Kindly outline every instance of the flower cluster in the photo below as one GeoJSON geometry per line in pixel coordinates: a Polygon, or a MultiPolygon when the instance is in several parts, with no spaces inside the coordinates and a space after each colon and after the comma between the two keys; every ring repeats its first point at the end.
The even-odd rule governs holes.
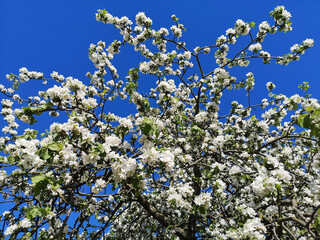
{"type": "Polygon", "coordinates": [[[255,239],[319,239],[320,173],[320,152],[318,139],[320,135],[320,102],[308,94],[308,82],[299,87],[305,91],[305,96],[276,94],[274,82],[267,82],[268,95],[259,102],[252,104],[249,98],[256,81],[252,71],[242,76],[241,71],[229,72],[228,67],[247,67],[252,60],[258,58],[268,65],[272,61],[284,65],[299,59],[315,42],[308,38],[300,44],[293,45],[287,55],[274,56],[262,49],[262,42],[271,33],[291,31],[290,13],[282,6],[276,8],[269,14],[275,21],[274,26],[264,20],[255,31],[255,23],[238,19],[233,28],[229,28],[210,45],[189,49],[187,44],[181,40],[185,28],[176,16],[171,16],[174,23],[170,28],[153,29],[153,21],[142,12],[138,13],[133,21],[126,17],[117,18],[104,10],[98,10],[95,19],[118,28],[123,39],[114,41],[107,46],[103,40],[89,46],[89,57],[96,69],[93,73],[87,73],[91,84],[53,71],[50,78],[46,78],[40,73],[21,68],[19,75],[9,74],[5,77],[12,83],[12,88],[0,87],[3,96],[1,114],[7,125],[3,126],[0,141],[0,191],[3,207],[8,202],[16,207],[5,208],[0,220],[2,226],[0,234],[7,238],[70,239],[255,239]],[[123,81],[112,61],[124,45],[129,45],[143,57],[142,61],[131,68],[123,81]],[[37,95],[24,99],[18,95],[20,85],[31,80],[51,81],[55,82],[37,95]],[[49,123],[48,129],[39,135],[37,130],[23,127],[38,123],[46,112],[59,121],[49,123]],[[222,96],[229,91],[238,95],[244,92],[249,101],[232,101],[230,111],[226,113],[227,104],[222,96]],[[207,54],[218,65],[209,70],[202,64],[202,54],[207,54]],[[242,37],[249,42],[237,53],[230,48],[242,37]],[[128,117],[123,115],[121,104],[132,104],[135,108],[128,117]],[[146,90],[145,79],[153,83],[156,87],[146,90]],[[114,113],[109,113],[112,100],[117,107],[114,113]]]}

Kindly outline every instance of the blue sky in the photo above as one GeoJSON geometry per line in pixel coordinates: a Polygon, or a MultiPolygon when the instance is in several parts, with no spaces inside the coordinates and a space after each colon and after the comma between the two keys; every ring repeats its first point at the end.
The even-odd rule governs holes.
{"type": "MultiPolygon", "coordinates": [[[[0,83],[4,85],[6,73],[18,73],[19,67],[26,67],[30,70],[43,72],[47,78],[52,71],[57,71],[66,77],[71,76],[86,81],[85,73],[96,70],[88,58],[88,48],[90,44],[103,40],[108,44],[121,37],[117,30],[110,26],[95,21],[95,14],[98,9],[105,9],[115,16],[128,16],[133,21],[136,13],[142,11],[153,20],[155,28],[165,27],[169,28],[172,24],[171,15],[176,14],[187,29],[182,40],[187,41],[187,46],[191,51],[194,47],[213,44],[220,35],[224,34],[226,29],[233,27],[236,20],[241,19],[247,22],[254,21],[258,24],[265,20],[272,22],[268,14],[276,5],[283,5],[292,13],[293,31],[285,34],[281,33],[269,36],[263,45],[264,50],[268,51],[273,55],[281,55],[287,53],[293,44],[300,43],[307,38],[313,38],[316,45],[304,55],[299,62],[294,62],[288,66],[270,65],[263,65],[261,61],[252,62],[248,68],[235,68],[230,72],[239,79],[243,79],[247,72],[251,71],[255,74],[256,82],[255,92],[251,94],[251,104],[258,103],[267,93],[265,85],[268,81],[273,81],[277,87],[274,93],[283,93],[289,95],[299,92],[297,86],[304,81],[308,81],[311,85],[311,92],[314,97],[320,98],[320,85],[319,80],[320,70],[318,59],[320,52],[319,16],[320,1],[314,0],[279,0],[275,1],[239,0],[220,1],[210,0],[199,1],[183,0],[144,1],[70,0],[49,0],[43,1],[28,0],[0,0],[0,26],[2,35],[0,39],[1,52],[0,57],[0,83]]],[[[125,47],[124,53],[116,56],[114,62],[120,73],[125,73],[132,67],[138,66],[136,55],[125,47]]],[[[44,87],[38,85],[31,84],[23,86],[23,92],[27,94],[34,94],[44,87]]],[[[204,59],[206,69],[211,70],[216,67],[212,56],[204,59]]],[[[240,41],[236,48],[240,49],[242,46],[240,41]]],[[[123,79],[126,75],[120,75],[123,79]]],[[[126,107],[121,109],[125,112],[126,107]]],[[[226,96],[230,98],[235,95],[226,96]]]]}

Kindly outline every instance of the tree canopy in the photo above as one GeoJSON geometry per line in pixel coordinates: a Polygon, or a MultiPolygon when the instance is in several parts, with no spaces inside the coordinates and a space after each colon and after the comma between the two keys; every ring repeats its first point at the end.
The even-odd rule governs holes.
{"type": "Polygon", "coordinates": [[[254,73],[249,72],[244,76],[231,76],[229,69],[249,66],[251,61],[260,61],[265,64],[275,64],[286,65],[299,59],[315,43],[311,38],[292,46],[289,53],[277,57],[264,50],[263,42],[269,35],[285,33],[292,30],[289,12],[281,5],[270,12],[271,20],[259,23],[245,22],[240,19],[211,45],[189,49],[182,36],[186,29],[177,16],[172,16],[173,25],[169,28],[153,29],[153,21],[142,12],[137,13],[134,24],[128,17],[115,17],[105,10],[97,10],[96,21],[112,25],[121,32],[122,39],[113,41],[108,47],[103,40],[89,46],[89,57],[96,68],[95,72],[87,74],[88,81],[65,76],[53,70],[51,77],[45,77],[43,73],[21,68],[18,75],[9,73],[6,78],[13,83],[10,88],[0,85],[3,96],[1,113],[7,125],[2,128],[3,135],[0,139],[0,186],[3,204],[12,203],[2,214],[0,233],[3,238],[14,239],[203,239],[320,239],[320,194],[319,101],[308,94],[308,82],[301,83],[302,95],[287,96],[274,93],[275,84],[271,81],[266,84],[268,95],[263,96],[260,103],[250,103],[250,93],[254,90],[255,80],[254,73]],[[138,66],[131,66],[126,76],[121,78],[112,62],[124,47],[132,47],[143,60],[138,66]],[[30,81],[42,83],[55,82],[36,95],[24,99],[21,95],[25,84],[30,81]],[[135,112],[125,117],[118,113],[110,113],[108,107],[111,103],[135,105],[135,112]],[[43,133],[31,128],[47,114],[58,122],[48,123],[48,129],[43,133]],[[245,105],[222,97],[227,92],[246,95],[248,99],[245,105]],[[215,64],[210,70],[202,65],[209,55],[215,64]],[[145,89],[145,80],[154,81],[156,88],[145,89]],[[222,108],[229,108],[228,114],[221,114],[222,108]],[[238,45],[239,51],[230,50],[238,45]]]}

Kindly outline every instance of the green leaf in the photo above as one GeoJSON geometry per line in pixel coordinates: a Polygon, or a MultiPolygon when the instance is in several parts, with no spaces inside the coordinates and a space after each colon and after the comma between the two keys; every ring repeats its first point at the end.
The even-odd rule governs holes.
{"type": "Polygon", "coordinates": [[[29,116],[29,121],[30,125],[32,125],[37,122],[38,122],[33,116],[29,116]]]}
{"type": "Polygon", "coordinates": [[[53,143],[52,143],[48,145],[48,149],[50,149],[52,151],[60,151],[63,147],[61,143],[55,142],[53,143]]]}
{"type": "Polygon", "coordinates": [[[320,208],[318,211],[318,215],[316,219],[314,220],[314,224],[317,231],[320,232],[320,208]]]}
{"type": "Polygon", "coordinates": [[[295,103],[293,103],[293,109],[294,111],[298,109],[299,105],[295,103]]]}
{"type": "Polygon", "coordinates": [[[53,175],[53,171],[51,171],[45,174],[46,177],[51,177],[53,175]]]}
{"type": "Polygon", "coordinates": [[[135,197],[139,197],[141,193],[137,191],[135,193],[135,197]]]}
{"type": "Polygon", "coordinates": [[[312,137],[317,136],[319,132],[317,129],[313,128],[312,127],[310,134],[312,137]]]}
{"type": "Polygon", "coordinates": [[[134,180],[133,178],[132,185],[134,188],[138,188],[139,184],[139,179],[135,178],[134,180]]]}
{"type": "Polygon", "coordinates": [[[311,125],[312,120],[311,119],[309,115],[303,114],[305,115],[301,115],[298,119],[299,124],[301,127],[309,129],[311,125]]]}
{"type": "Polygon", "coordinates": [[[144,128],[142,129],[142,133],[146,135],[148,135],[152,128],[153,127],[149,124],[145,124],[144,128]]]}
{"type": "Polygon", "coordinates": [[[93,149],[96,150],[94,151],[98,153],[103,152],[105,151],[103,145],[101,143],[97,143],[97,148],[93,149]]]}
{"type": "Polygon", "coordinates": [[[315,107],[309,106],[311,107],[306,107],[306,111],[309,112],[310,112],[315,109],[313,108],[315,107]]]}
{"type": "Polygon", "coordinates": [[[109,12],[105,9],[101,10],[98,10],[99,13],[103,14],[107,14],[109,12]]]}
{"type": "Polygon", "coordinates": [[[144,118],[144,122],[145,124],[143,130],[142,128],[142,133],[146,135],[148,135],[152,129],[152,125],[153,123],[152,119],[150,119],[146,117],[144,118]]]}
{"type": "Polygon", "coordinates": [[[15,158],[14,157],[10,155],[10,156],[7,157],[7,159],[10,164],[14,164],[15,160],[15,158]]]}
{"type": "Polygon", "coordinates": [[[42,191],[46,188],[49,183],[49,181],[45,180],[47,179],[41,181],[35,185],[33,191],[36,197],[37,196],[42,192],[40,191],[42,191]]]}
{"type": "Polygon", "coordinates": [[[40,158],[44,160],[47,160],[51,158],[51,156],[48,149],[46,148],[44,148],[40,150],[39,153],[40,158]]]}
{"type": "Polygon", "coordinates": [[[206,208],[204,206],[200,206],[199,208],[199,212],[202,214],[206,214],[206,208]]]}
{"type": "Polygon", "coordinates": [[[255,28],[255,22],[250,22],[249,25],[251,28],[255,28]]]}
{"type": "Polygon", "coordinates": [[[315,119],[320,119],[320,110],[319,112],[318,110],[314,112],[313,117],[315,119]]]}
{"type": "Polygon", "coordinates": [[[45,179],[45,175],[38,175],[31,178],[31,179],[34,185],[35,185],[41,181],[45,179]]]}
{"type": "Polygon", "coordinates": [[[45,209],[38,207],[33,208],[29,209],[27,213],[26,212],[26,217],[31,220],[37,217],[44,217],[48,215],[49,211],[48,212],[49,208],[45,209]]]}
{"type": "Polygon", "coordinates": [[[29,116],[32,115],[32,111],[30,106],[26,107],[22,107],[22,111],[23,110],[25,115],[29,116]]]}
{"type": "Polygon", "coordinates": [[[46,189],[47,185],[53,183],[53,181],[51,177],[53,174],[52,170],[44,175],[38,175],[31,178],[32,181],[34,185],[33,191],[36,196],[40,194],[42,190],[46,189]]]}
{"type": "Polygon", "coordinates": [[[146,124],[150,124],[150,126],[153,122],[152,119],[146,117],[145,116],[144,121],[146,124]]]}

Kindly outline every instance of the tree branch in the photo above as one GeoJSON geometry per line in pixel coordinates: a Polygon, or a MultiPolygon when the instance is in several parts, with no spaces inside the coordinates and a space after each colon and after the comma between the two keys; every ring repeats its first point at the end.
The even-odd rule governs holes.
{"type": "MultiPolygon", "coordinates": [[[[168,218],[161,213],[147,201],[147,199],[141,194],[139,194],[137,198],[137,200],[144,209],[153,217],[163,225],[161,226],[167,227],[171,225],[174,225],[168,218]]],[[[187,235],[182,229],[178,227],[174,227],[175,230],[174,230],[179,237],[184,240],[188,240],[189,239],[187,235]]]]}

